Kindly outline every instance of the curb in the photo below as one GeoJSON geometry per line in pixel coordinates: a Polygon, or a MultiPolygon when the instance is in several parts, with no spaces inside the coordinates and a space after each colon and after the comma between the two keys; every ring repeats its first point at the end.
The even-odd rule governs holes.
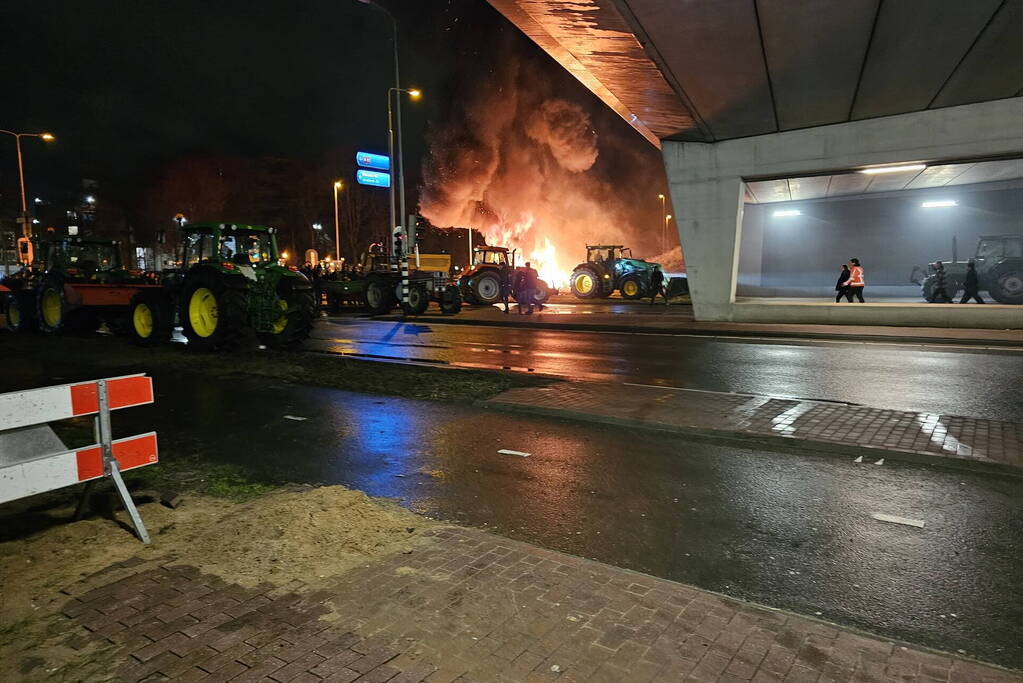
{"type": "Polygon", "coordinates": [[[683,435],[748,448],[752,443],[774,450],[821,456],[839,455],[884,458],[896,461],[935,466],[940,468],[975,473],[995,474],[1023,477],[1023,468],[993,461],[972,460],[861,445],[852,445],[836,442],[797,438],[727,429],[718,429],[688,425],[673,425],[662,423],[650,423],[629,418],[589,414],[572,410],[505,402],[495,398],[473,402],[478,407],[534,415],[563,418],[577,421],[651,430],[683,435]]]}
{"type": "Polygon", "coordinates": [[[895,335],[768,331],[703,328],[681,329],[677,327],[639,326],[604,324],[572,323],[462,319],[452,316],[437,316],[404,318],[394,315],[370,317],[371,320],[400,322],[413,322],[437,324],[534,329],[546,329],[564,331],[604,332],[690,336],[784,339],[810,339],[879,342],[898,344],[931,344],[969,346],[984,346],[1014,348],[1023,348],[1023,340],[1019,341],[996,339],[970,339],[954,337],[936,337],[895,335]]]}

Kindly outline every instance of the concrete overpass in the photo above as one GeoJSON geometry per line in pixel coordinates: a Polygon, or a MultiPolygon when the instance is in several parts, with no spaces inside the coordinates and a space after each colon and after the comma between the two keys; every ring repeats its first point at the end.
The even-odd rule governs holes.
{"type": "Polygon", "coordinates": [[[791,179],[801,188],[823,188],[822,178],[843,178],[852,193],[886,190],[884,183],[868,190],[851,174],[872,166],[911,163],[927,165],[926,171],[896,180],[891,189],[928,187],[946,182],[949,168],[980,161],[1001,160],[999,164],[974,164],[973,182],[1023,177],[1023,164],[1011,161],[1023,153],[1023,0],[495,0],[489,2],[649,140],[663,151],[698,319],[986,326],[1019,326],[1020,308],[964,307],[952,313],[943,306],[880,304],[866,307],[736,300],[735,290],[744,203],[794,197],[791,179]]]}

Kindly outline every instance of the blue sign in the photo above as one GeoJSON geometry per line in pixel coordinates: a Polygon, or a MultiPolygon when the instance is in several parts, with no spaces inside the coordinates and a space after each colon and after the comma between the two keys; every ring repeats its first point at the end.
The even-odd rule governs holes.
{"type": "Polygon", "coordinates": [[[356,175],[356,179],[359,184],[386,188],[390,187],[390,175],[387,173],[358,169],[356,175]]]}
{"type": "Polygon", "coordinates": [[[357,164],[362,167],[384,171],[390,171],[390,159],[388,156],[369,153],[359,151],[356,156],[357,164]]]}

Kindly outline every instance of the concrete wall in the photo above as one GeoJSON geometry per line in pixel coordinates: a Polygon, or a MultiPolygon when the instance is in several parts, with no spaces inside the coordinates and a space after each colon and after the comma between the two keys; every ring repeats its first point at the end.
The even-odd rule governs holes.
{"type": "MultiPolygon", "coordinates": [[[[743,211],[743,179],[798,176],[840,171],[878,164],[909,162],[944,162],[1000,156],[1023,156],[1023,98],[1010,99],[714,143],[663,142],[663,153],[681,240],[687,259],[687,270],[697,320],[763,319],[764,323],[777,321],[784,311],[776,308],[741,309],[747,304],[735,301],[743,211]]],[[[876,310],[874,324],[936,324],[932,314],[914,313],[914,306],[905,305],[876,310]]],[[[1008,309],[1004,313],[984,316],[991,326],[1019,326],[1019,313],[1008,309]]],[[[830,321],[828,313],[807,311],[794,314],[801,322],[830,321]]]]}

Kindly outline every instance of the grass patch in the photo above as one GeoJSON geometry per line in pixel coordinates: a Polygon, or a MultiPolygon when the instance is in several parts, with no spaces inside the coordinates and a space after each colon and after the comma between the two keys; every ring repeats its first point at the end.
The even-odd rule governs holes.
{"type": "Polygon", "coordinates": [[[208,462],[194,456],[161,460],[159,465],[141,468],[124,473],[125,482],[133,491],[153,489],[166,496],[175,493],[200,494],[240,502],[251,500],[277,489],[282,482],[263,482],[252,479],[241,466],[208,462]]]}
{"type": "Polygon", "coordinates": [[[18,363],[9,364],[0,380],[0,392],[137,372],[149,374],[191,372],[228,380],[238,377],[255,377],[292,383],[427,400],[466,402],[489,398],[512,387],[544,385],[549,380],[518,374],[406,365],[361,360],[316,352],[285,352],[252,349],[220,353],[200,353],[175,344],[151,348],[140,348],[123,339],[103,336],[65,337],[42,335],[17,335],[0,331],[8,358],[18,358],[18,363]]]}

